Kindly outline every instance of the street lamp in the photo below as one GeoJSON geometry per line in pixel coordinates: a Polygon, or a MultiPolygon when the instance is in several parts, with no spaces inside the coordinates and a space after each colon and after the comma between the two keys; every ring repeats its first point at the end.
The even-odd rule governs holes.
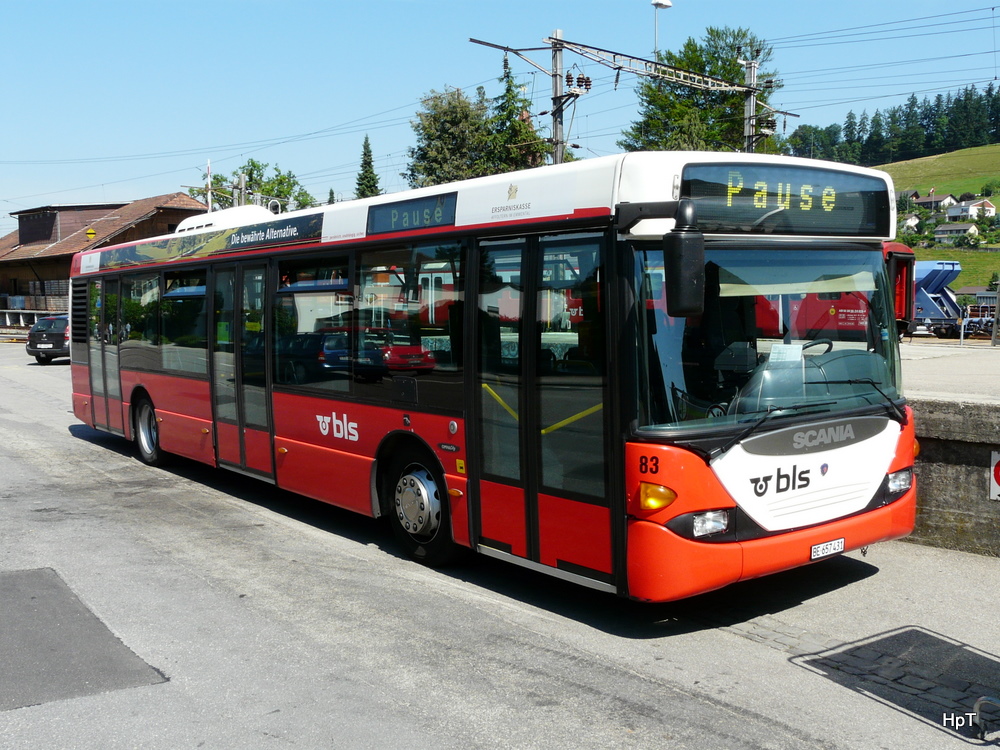
{"type": "Polygon", "coordinates": [[[671,0],[652,0],[651,4],[654,8],[654,58],[658,58],[658,12],[660,9],[664,9],[672,7],[672,3],[671,0]]]}

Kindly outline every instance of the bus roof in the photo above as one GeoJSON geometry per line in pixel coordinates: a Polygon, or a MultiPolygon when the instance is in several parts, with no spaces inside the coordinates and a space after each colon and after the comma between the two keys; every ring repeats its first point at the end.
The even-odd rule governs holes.
{"type": "MultiPolygon", "coordinates": [[[[663,202],[679,199],[684,168],[698,164],[727,166],[750,165],[808,169],[865,176],[879,180],[890,197],[894,186],[886,173],[843,164],[769,155],[708,152],[635,152],[566,163],[305,209],[275,216],[262,207],[247,206],[219,211],[181,223],[176,233],[128,244],[82,252],[74,258],[73,276],[118,268],[131,268],[282,247],[408,237],[452,231],[474,231],[577,219],[610,221],[618,204],[628,202],[663,202]]],[[[631,232],[652,237],[672,229],[673,219],[644,221],[631,232]]],[[[890,229],[895,227],[895,204],[889,199],[890,229]]],[[[864,239],[892,239],[883,232],[864,239]]]]}

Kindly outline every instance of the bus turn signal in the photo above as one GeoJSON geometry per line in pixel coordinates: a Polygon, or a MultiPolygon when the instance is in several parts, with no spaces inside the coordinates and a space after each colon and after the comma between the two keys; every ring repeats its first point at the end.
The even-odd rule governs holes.
{"type": "Polygon", "coordinates": [[[671,489],[661,485],[644,482],[640,482],[639,494],[638,494],[640,510],[649,511],[659,510],[668,506],[677,499],[677,493],[671,489]]]}

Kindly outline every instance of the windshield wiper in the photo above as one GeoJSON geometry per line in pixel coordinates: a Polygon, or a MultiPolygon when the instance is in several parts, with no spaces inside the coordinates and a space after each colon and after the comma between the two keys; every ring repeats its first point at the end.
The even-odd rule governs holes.
{"type": "Polygon", "coordinates": [[[821,385],[826,384],[849,384],[853,385],[862,384],[869,385],[882,396],[889,416],[903,425],[907,425],[907,418],[905,413],[878,385],[872,378],[855,378],[857,379],[834,380],[819,381],[807,384],[821,385]]]}
{"type": "Polygon", "coordinates": [[[779,413],[787,411],[796,411],[811,408],[835,405],[836,401],[817,402],[787,406],[769,406],[763,415],[748,426],[734,437],[722,447],[714,450],[710,454],[710,460],[726,452],[752,434],[763,424],[779,413]]]}

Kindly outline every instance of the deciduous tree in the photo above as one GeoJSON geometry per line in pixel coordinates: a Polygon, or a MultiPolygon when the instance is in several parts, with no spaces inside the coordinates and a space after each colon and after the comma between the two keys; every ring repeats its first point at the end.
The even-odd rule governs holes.
{"type": "Polygon", "coordinates": [[[428,186],[490,174],[487,155],[489,130],[488,125],[489,107],[484,88],[478,87],[475,98],[470,99],[459,88],[439,92],[432,90],[423,102],[423,108],[411,123],[416,137],[416,145],[408,150],[410,160],[407,170],[401,174],[413,188],[428,186]]]}
{"type": "MultiPolygon", "coordinates": [[[[218,174],[212,176],[213,203],[216,208],[228,208],[238,204],[236,196],[241,182],[241,175],[245,176],[246,202],[267,206],[271,200],[278,200],[284,210],[293,210],[314,205],[315,199],[305,189],[291,171],[284,172],[276,164],[272,176],[267,176],[267,171],[270,165],[253,159],[249,159],[244,165],[236,170],[228,177],[218,174]]],[[[192,196],[205,198],[205,188],[193,188],[188,191],[192,196]]],[[[207,173],[202,178],[207,179],[207,173]]]]}

